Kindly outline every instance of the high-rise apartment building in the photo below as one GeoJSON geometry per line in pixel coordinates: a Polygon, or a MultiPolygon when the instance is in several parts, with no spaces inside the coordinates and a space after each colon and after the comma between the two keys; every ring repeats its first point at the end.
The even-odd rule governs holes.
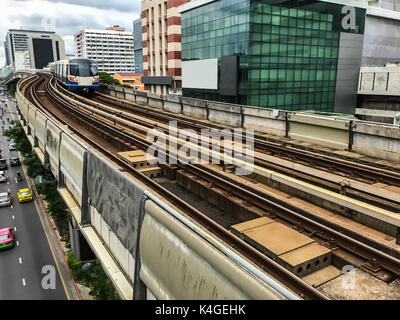
{"type": "Polygon", "coordinates": [[[134,50],[135,71],[137,73],[143,73],[143,56],[142,35],[142,23],[141,19],[138,19],[133,22],[133,30],[134,50]]]}
{"type": "Polygon", "coordinates": [[[98,63],[99,71],[106,72],[112,74],[120,72],[134,72],[134,62],[133,39],[132,32],[126,32],[125,29],[118,26],[114,26],[103,30],[84,29],[75,34],[76,56],[80,58],[86,58],[94,60],[98,63]]]}
{"type": "Polygon", "coordinates": [[[182,84],[181,49],[181,19],[177,8],[188,0],[142,0],[142,22],[143,60],[144,76],[141,81],[145,84],[145,89],[151,92],[163,94],[174,93],[180,90],[182,84]]]}
{"type": "Polygon", "coordinates": [[[281,0],[195,0],[182,5],[179,9],[182,20],[182,58],[183,96],[269,108],[292,110],[309,110],[344,113],[353,113],[357,103],[358,81],[362,58],[367,1],[353,0],[286,1],[281,0]]]}
{"type": "Polygon", "coordinates": [[[30,69],[41,69],[47,66],[51,62],[57,61],[65,58],[65,47],[63,39],[55,34],[55,32],[47,31],[16,29],[10,29],[6,37],[6,43],[5,47],[6,53],[6,59],[13,69],[13,70],[30,69]]]}

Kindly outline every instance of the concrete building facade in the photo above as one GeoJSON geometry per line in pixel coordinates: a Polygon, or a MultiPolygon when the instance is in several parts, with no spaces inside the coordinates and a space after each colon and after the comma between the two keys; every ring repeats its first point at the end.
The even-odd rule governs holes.
{"type": "Polygon", "coordinates": [[[367,67],[383,67],[386,63],[400,60],[400,0],[380,0],[378,1],[369,1],[369,6],[367,12],[363,55],[362,66],[367,67]]]}
{"type": "Polygon", "coordinates": [[[10,29],[6,37],[6,43],[5,47],[6,53],[6,58],[12,67],[14,71],[24,69],[41,69],[45,67],[50,63],[58,60],[65,59],[65,49],[64,40],[53,32],[49,31],[26,30],[20,29],[10,29]]]}
{"type": "Polygon", "coordinates": [[[119,81],[121,85],[126,85],[130,86],[136,90],[143,91],[144,91],[144,86],[141,81],[141,79],[143,75],[142,73],[117,73],[115,74],[114,74],[113,78],[119,81]]]}
{"type": "Polygon", "coordinates": [[[165,94],[172,93],[179,93],[182,86],[181,45],[181,19],[177,8],[188,0],[142,0],[142,12],[141,16],[142,22],[143,60],[144,76],[142,81],[145,85],[145,90],[155,93],[165,94]]]}
{"type": "Polygon", "coordinates": [[[86,58],[94,60],[98,63],[100,73],[101,72],[107,72],[111,74],[122,72],[134,72],[134,61],[133,40],[133,36],[132,32],[121,31],[126,30],[118,26],[114,26],[104,30],[84,29],[75,34],[76,56],[79,58],[86,58]]]}
{"type": "Polygon", "coordinates": [[[361,66],[366,10],[368,6],[367,1],[345,0],[310,1],[258,0],[195,0],[182,5],[179,9],[182,20],[182,57],[183,95],[196,98],[255,106],[291,110],[308,110],[343,113],[353,113],[356,107],[359,72],[361,66]]]}

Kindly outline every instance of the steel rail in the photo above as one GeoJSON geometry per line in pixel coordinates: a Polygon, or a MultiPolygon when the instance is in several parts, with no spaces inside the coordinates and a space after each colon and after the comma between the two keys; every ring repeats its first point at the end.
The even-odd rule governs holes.
{"type": "MultiPolygon", "coordinates": [[[[383,182],[388,183],[394,186],[400,186],[400,173],[396,170],[391,170],[357,162],[356,160],[352,161],[326,155],[306,150],[301,150],[292,147],[290,148],[287,147],[288,143],[284,142],[273,142],[256,138],[253,140],[256,151],[265,152],[265,151],[287,156],[291,158],[296,158],[308,163],[321,165],[326,168],[332,170],[339,170],[351,175],[357,174],[355,175],[378,182],[383,182]]],[[[138,109],[123,106],[123,103],[119,102],[115,102],[112,104],[108,102],[111,105],[115,107],[117,105],[133,112],[142,114],[146,114],[146,117],[150,117],[157,120],[172,121],[176,121],[176,119],[167,115],[163,115],[154,111],[138,111],[138,109]]],[[[187,120],[179,120],[179,124],[198,131],[205,129],[215,128],[224,129],[223,127],[208,125],[207,126],[200,123],[194,123],[187,120]]],[[[103,96],[100,100],[107,100],[103,96]]],[[[112,101],[111,98],[107,101],[112,101]]]]}

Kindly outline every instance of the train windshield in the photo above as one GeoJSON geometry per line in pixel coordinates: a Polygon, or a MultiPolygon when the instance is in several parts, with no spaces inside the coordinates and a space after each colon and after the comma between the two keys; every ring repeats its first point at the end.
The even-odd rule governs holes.
{"type": "Polygon", "coordinates": [[[96,76],[98,75],[98,68],[96,64],[92,63],[85,62],[81,63],[71,63],[70,66],[70,75],[73,76],[85,77],[96,76]]]}

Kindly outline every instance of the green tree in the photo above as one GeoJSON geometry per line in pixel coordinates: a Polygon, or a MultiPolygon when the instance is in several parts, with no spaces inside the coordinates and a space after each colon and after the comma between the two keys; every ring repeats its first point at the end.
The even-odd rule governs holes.
{"type": "Polygon", "coordinates": [[[14,82],[12,82],[7,85],[7,86],[10,96],[15,97],[16,87],[16,83],[14,82]]]}
{"type": "Polygon", "coordinates": [[[15,126],[5,131],[4,135],[11,139],[13,139],[16,144],[16,148],[23,153],[27,153],[31,152],[32,149],[30,144],[26,136],[20,121],[14,121],[14,120],[10,122],[15,126]]]}
{"type": "Polygon", "coordinates": [[[109,73],[105,72],[99,72],[100,81],[102,84],[117,85],[119,86],[120,84],[120,82],[112,77],[109,73]]]}

